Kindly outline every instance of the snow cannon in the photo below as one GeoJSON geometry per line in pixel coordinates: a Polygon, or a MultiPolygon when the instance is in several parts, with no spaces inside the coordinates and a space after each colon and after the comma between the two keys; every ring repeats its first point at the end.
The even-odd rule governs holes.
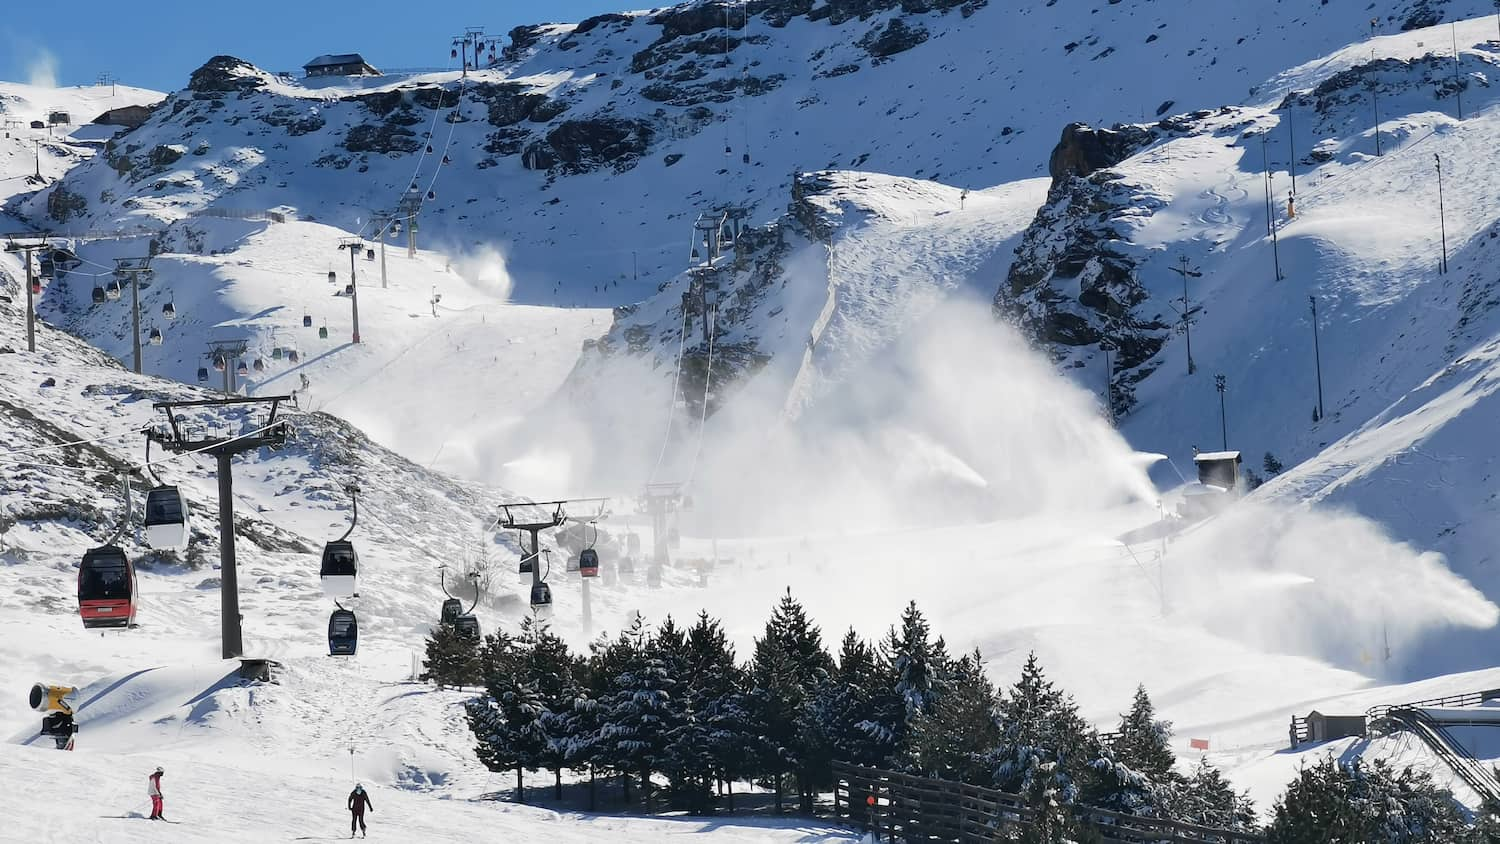
{"type": "Polygon", "coordinates": [[[78,689],[74,687],[56,686],[36,682],[30,690],[30,705],[33,710],[40,712],[60,712],[72,715],[72,705],[65,699],[76,694],[78,689]]]}

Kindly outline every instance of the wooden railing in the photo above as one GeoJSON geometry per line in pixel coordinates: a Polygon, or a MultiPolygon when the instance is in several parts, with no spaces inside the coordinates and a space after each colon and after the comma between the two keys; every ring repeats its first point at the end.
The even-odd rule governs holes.
{"type": "MultiPolygon", "coordinates": [[[[1003,841],[1018,827],[1031,824],[1037,813],[1018,795],[959,782],[836,763],[834,767],[834,806],[837,816],[876,835],[880,841],[949,842],[956,844],[1003,841]]],[[[1161,819],[1141,817],[1081,806],[1073,806],[1074,815],[1100,832],[1105,841],[1121,844],[1175,844],[1185,842],[1228,844],[1263,844],[1265,839],[1258,834],[1211,828],[1161,819]]]]}
{"type": "Polygon", "coordinates": [[[1371,724],[1386,715],[1393,709],[1420,709],[1444,707],[1474,706],[1489,700],[1500,698],[1500,689],[1491,689],[1391,705],[1378,705],[1367,710],[1367,722],[1371,724]]]}

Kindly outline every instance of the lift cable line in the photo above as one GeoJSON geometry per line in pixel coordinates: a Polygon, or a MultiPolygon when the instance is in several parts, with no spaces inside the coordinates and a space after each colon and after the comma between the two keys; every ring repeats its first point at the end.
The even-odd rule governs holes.
{"type": "Polygon", "coordinates": [[[711,389],[711,381],[714,358],[714,342],[716,333],[717,305],[712,305],[706,312],[704,317],[708,324],[709,337],[702,403],[696,446],[688,469],[686,486],[691,486],[702,451],[711,389]]]}
{"type": "Polygon", "coordinates": [[[277,421],[280,403],[291,400],[287,395],[260,398],[231,398],[207,400],[155,402],[152,407],[165,413],[168,423],[166,430],[154,429],[149,434],[166,450],[179,453],[211,453],[216,457],[219,486],[219,520],[221,572],[221,656],[226,659],[243,656],[243,647],[235,555],[235,537],[233,521],[233,496],[232,459],[235,455],[264,447],[279,448],[285,444],[289,431],[287,423],[277,421]],[[178,415],[181,409],[238,407],[246,405],[269,405],[265,426],[254,434],[225,437],[194,435],[185,430],[178,415]]]}

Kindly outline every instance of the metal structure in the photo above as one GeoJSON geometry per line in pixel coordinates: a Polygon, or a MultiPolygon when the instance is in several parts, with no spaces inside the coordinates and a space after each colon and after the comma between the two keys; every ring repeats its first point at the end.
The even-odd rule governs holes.
{"type": "Polygon", "coordinates": [[[395,218],[390,214],[381,213],[374,215],[371,219],[371,225],[375,239],[379,241],[380,251],[380,266],[382,285],[383,290],[388,287],[385,242],[385,234],[395,222],[395,218]]]}
{"type": "Polygon", "coordinates": [[[339,250],[348,250],[350,257],[350,267],[349,288],[352,311],[352,343],[357,344],[361,343],[359,324],[358,299],[358,289],[356,275],[356,256],[365,249],[363,239],[356,237],[351,238],[341,238],[338,245],[339,250]]]}
{"type": "Polygon", "coordinates": [[[1189,259],[1183,254],[1178,260],[1179,266],[1167,268],[1181,276],[1183,286],[1182,307],[1180,313],[1182,328],[1186,341],[1187,363],[1187,374],[1191,375],[1196,372],[1196,366],[1192,355],[1190,326],[1193,310],[1189,299],[1187,282],[1190,277],[1197,278],[1202,277],[1202,273],[1197,267],[1189,267],[1189,259]]]}
{"type": "Polygon", "coordinates": [[[417,219],[423,204],[422,194],[413,188],[397,202],[396,215],[399,221],[404,221],[404,226],[407,237],[407,258],[415,258],[417,249],[417,242],[416,235],[418,230],[417,219]]]}
{"type": "Polygon", "coordinates": [[[1439,154],[1433,153],[1437,172],[1439,205],[1440,228],[1442,249],[1440,267],[1440,273],[1446,274],[1448,270],[1448,265],[1446,243],[1446,229],[1444,205],[1442,162],[1439,154]]]}
{"type": "Polygon", "coordinates": [[[467,72],[470,67],[470,55],[472,51],[472,65],[475,70],[479,70],[480,54],[487,46],[492,53],[498,39],[486,36],[482,27],[467,27],[462,35],[454,36],[452,40],[452,58],[461,58],[462,66],[461,76],[466,78],[467,72]]]}
{"type": "Polygon", "coordinates": [[[1227,388],[1226,377],[1221,374],[1215,374],[1215,388],[1219,396],[1221,408],[1221,428],[1222,446],[1223,450],[1227,451],[1227,426],[1225,406],[1225,395],[1227,388]]]}
{"type": "Polygon", "coordinates": [[[243,656],[243,647],[235,555],[235,539],[233,523],[233,499],[232,458],[238,454],[267,447],[276,448],[284,445],[289,432],[288,423],[276,420],[280,402],[290,401],[289,395],[263,398],[235,398],[154,403],[152,408],[164,411],[168,421],[167,428],[148,430],[147,435],[167,451],[178,453],[190,452],[211,454],[216,458],[219,487],[219,521],[221,576],[221,657],[227,659],[243,656]],[[268,406],[266,418],[248,434],[228,436],[190,430],[180,418],[179,411],[189,408],[241,407],[248,405],[268,406]]]}
{"type": "Polygon", "coordinates": [[[140,280],[144,277],[149,280],[153,272],[150,268],[151,256],[137,258],[115,258],[114,274],[117,281],[122,282],[128,279],[131,289],[132,328],[134,372],[141,375],[143,371],[139,297],[140,280]]]}
{"type": "Polygon", "coordinates": [[[234,395],[238,388],[235,363],[247,353],[248,343],[245,339],[239,339],[229,340],[210,340],[208,351],[210,361],[218,368],[218,361],[224,362],[223,370],[224,376],[223,392],[227,395],[234,395]]]}
{"type": "Polygon", "coordinates": [[[652,521],[653,547],[652,564],[658,568],[667,565],[670,561],[667,535],[669,515],[683,505],[684,499],[681,483],[647,483],[639,500],[640,511],[650,516],[652,521]]]}
{"type": "Polygon", "coordinates": [[[1319,420],[1323,419],[1325,414],[1324,410],[1323,389],[1321,377],[1321,360],[1319,342],[1319,331],[1316,296],[1309,295],[1308,299],[1310,304],[1314,344],[1317,391],[1317,411],[1319,420]]]}
{"type": "Polygon", "coordinates": [[[26,272],[25,282],[27,346],[29,352],[35,352],[35,296],[37,280],[32,267],[32,252],[41,249],[51,249],[51,243],[44,237],[33,243],[24,243],[11,239],[5,246],[5,252],[22,253],[26,272]]]}
{"type": "Polygon", "coordinates": [[[565,506],[572,503],[604,503],[606,498],[585,498],[535,502],[519,502],[500,505],[501,513],[494,526],[508,530],[516,530],[530,535],[530,550],[535,559],[531,572],[533,594],[542,584],[540,532],[562,526],[568,519],[565,506]],[[513,511],[529,508],[545,509],[552,508],[550,516],[542,520],[525,521],[513,511]]]}

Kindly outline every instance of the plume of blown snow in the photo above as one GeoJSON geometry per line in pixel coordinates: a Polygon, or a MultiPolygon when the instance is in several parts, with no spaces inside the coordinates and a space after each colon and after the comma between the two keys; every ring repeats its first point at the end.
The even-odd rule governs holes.
{"type": "Polygon", "coordinates": [[[452,267],[465,281],[503,301],[509,300],[513,287],[512,280],[508,271],[505,256],[499,248],[487,244],[463,251],[455,252],[451,262],[452,267]]]}
{"type": "Polygon", "coordinates": [[[56,55],[43,46],[34,50],[31,57],[27,62],[25,70],[28,82],[32,86],[43,88],[56,88],[58,84],[58,72],[59,64],[56,55]]]}

